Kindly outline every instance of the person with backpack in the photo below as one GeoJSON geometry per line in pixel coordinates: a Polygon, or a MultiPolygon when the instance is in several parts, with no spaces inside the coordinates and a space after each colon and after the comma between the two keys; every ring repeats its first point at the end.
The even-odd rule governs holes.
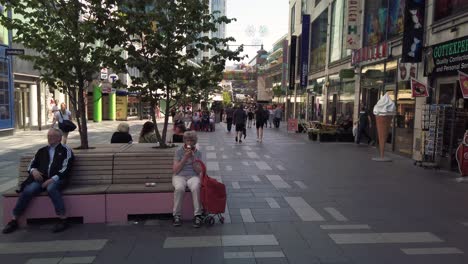
{"type": "MultiPolygon", "coordinates": [[[[60,124],[64,122],[64,120],[70,120],[71,122],[72,116],[71,118],[71,113],[67,108],[66,104],[61,102],[60,109],[61,110],[55,111],[54,116],[54,118],[52,126],[53,128],[55,125],[57,122],[60,130],[60,124]]],[[[61,143],[64,144],[68,143],[67,142],[69,131],[64,131],[62,128],[62,139],[61,143]]]]}
{"type": "Polygon", "coordinates": [[[242,143],[242,138],[243,132],[245,128],[246,123],[247,115],[244,110],[242,105],[240,105],[235,111],[233,115],[233,121],[236,127],[236,134],[235,141],[241,143],[242,143]]]}
{"type": "Polygon", "coordinates": [[[258,104],[257,109],[255,113],[256,120],[257,138],[257,142],[262,142],[263,140],[263,131],[264,125],[266,122],[266,113],[269,115],[269,112],[264,112],[266,111],[262,108],[264,107],[260,104],[258,104]]]}

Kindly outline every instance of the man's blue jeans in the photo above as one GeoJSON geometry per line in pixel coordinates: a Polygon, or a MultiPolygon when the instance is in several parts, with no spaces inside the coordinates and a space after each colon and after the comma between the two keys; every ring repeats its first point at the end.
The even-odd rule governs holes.
{"type": "MultiPolygon", "coordinates": [[[[40,182],[34,181],[26,186],[21,193],[14,209],[13,210],[13,215],[18,218],[24,211],[27,207],[32,198],[40,193],[45,190],[42,187],[40,182]]],[[[52,182],[48,185],[46,189],[51,200],[54,206],[56,214],[59,216],[65,216],[65,208],[63,199],[60,190],[60,186],[64,183],[60,180],[52,182]]]]}

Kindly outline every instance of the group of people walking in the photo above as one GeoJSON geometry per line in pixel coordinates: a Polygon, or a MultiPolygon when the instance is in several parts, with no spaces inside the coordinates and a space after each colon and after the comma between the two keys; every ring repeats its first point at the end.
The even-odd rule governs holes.
{"type": "Polygon", "coordinates": [[[264,109],[262,104],[258,104],[254,110],[253,108],[245,109],[242,104],[234,108],[229,107],[225,109],[226,120],[227,126],[227,131],[231,132],[233,123],[235,126],[236,135],[235,137],[235,141],[242,144],[242,136],[245,138],[247,134],[246,132],[246,128],[251,128],[253,124],[256,128],[257,132],[257,142],[263,142],[263,131],[264,127],[268,127],[269,123],[271,128],[273,123],[275,128],[279,128],[282,115],[282,109],[274,104],[273,109],[264,109]]]}

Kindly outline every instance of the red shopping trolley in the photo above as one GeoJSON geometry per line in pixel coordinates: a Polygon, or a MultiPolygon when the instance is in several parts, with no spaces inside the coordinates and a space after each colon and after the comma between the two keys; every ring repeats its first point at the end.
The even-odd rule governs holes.
{"type": "Polygon", "coordinates": [[[204,163],[200,160],[193,161],[198,164],[201,168],[202,173],[201,184],[201,201],[204,211],[204,223],[212,225],[216,222],[216,218],[222,223],[224,223],[224,216],[222,215],[225,211],[226,203],[226,188],[224,184],[219,182],[215,179],[208,176],[206,172],[206,167],[204,163]]]}

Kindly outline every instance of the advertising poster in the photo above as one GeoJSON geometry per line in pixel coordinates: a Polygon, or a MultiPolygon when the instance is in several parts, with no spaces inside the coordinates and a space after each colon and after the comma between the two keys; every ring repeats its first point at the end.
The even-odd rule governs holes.
{"type": "Polygon", "coordinates": [[[295,82],[295,74],[296,66],[295,68],[296,62],[296,52],[297,40],[297,36],[291,36],[291,44],[289,49],[290,53],[289,60],[289,88],[290,90],[294,90],[295,82]]]}
{"type": "Polygon", "coordinates": [[[427,85],[413,78],[411,78],[411,84],[412,96],[413,98],[418,97],[427,97],[429,96],[428,92],[427,85]]]}
{"type": "Polygon", "coordinates": [[[360,48],[360,41],[361,37],[360,33],[361,11],[361,0],[348,0],[347,18],[346,23],[347,23],[346,40],[346,48],[354,50],[360,48]]]}
{"type": "Polygon", "coordinates": [[[122,121],[126,121],[127,120],[128,106],[128,97],[126,96],[116,96],[116,120],[122,121]]]}
{"type": "Polygon", "coordinates": [[[468,99],[468,74],[464,73],[465,72],[458,71],[459,75],[460,89],[461,87],[462,94],[464,99],[468,99]]]}
{"type": "Polygon", "coordinates": [[[365,17],[364,34],[364,46],[370,46],[375,45],[384,41],[385,39],[385,35],[387,16],[387,0],[374,0],[372,1],[366,1],[365,14],[369,14],[365,17]]]}
{"type": "Polygon", "coordinates": [[[408,81],[412,78],[417,78],[417,64],[415,63],[402,63],[400,58],[398,65],[398,82],[407,81],[408,81]]]}
{"type": "Polygon", "coordinates": [[[303,15],[302,20],[302,33],[301,44],[300,71],[300,83],[301,87],[305,87],[307,86],[309,67],[308,68],[309,62],[309,44],[310,22],[310,15],[303,15]]]}

